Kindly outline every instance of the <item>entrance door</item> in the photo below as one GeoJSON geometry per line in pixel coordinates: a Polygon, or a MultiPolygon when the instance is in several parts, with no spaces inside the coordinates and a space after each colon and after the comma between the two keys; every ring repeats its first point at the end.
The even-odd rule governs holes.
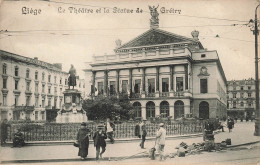
{"type": "Polygon", "coordinates": [[[202,101],[199,105],[199,118],[205,119],[209,119],[209,106],[208,102],[204,101],[202,101]]]}
{"type": "Polygon", "coordinates": [[[174,107],[174,119],[180,118],[180,117],[184,116],[184,105],[183,101],[182,101],[179,100],[175,102],[174,107]]]}

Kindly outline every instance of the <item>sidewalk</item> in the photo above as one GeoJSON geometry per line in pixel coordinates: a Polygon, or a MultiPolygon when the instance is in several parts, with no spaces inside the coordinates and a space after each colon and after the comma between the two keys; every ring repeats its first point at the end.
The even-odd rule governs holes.
{"type": "MultiPolygon", "coordinates": [[[[39,162],[76,161],[80,159],[77,155],[79,149],[72,145],[37,145],[27,146],[20,148],[2,147],[0,151],[1,157],[1,163],[10,163],[26,161],[39,162]]],[[[254,122],[239,122],[235,124],[235,127],[231,133],[228,133],[227,127],[225,130],[227,132],[220,132],[215,135],[215,142],[221,142],[227,138],[231,138],[232,142],[232,146],[229,147],[240,145],[247,143],[253,143],[259,141],[259,137],[253,135],[254,131],[254,122]]],[[[146,141],[145,145],[146,149],[140,149],[139,145],[140,141],[135,140],[131,141],[117,141],[113,144],[107,143],[107,149],[103,156],[104,158],[109,159],[113,159],[131,156],[142,152],[147,151],[154,146],[154,140],[151,139],[146,141]]],[[[202,142],[202,138],[201,133],[198,137],[198,135],[190,137],[186,136],[180,137],[171,137],[166,140],[165,153],[172,153],[176,151],[175,147],[179,145],[182,141],[189,145],[193,143],[197,143],[202,142]]],[[[93,144],[91,143],[89,148],[89,152],[88,159],[95,158],[95,149],[93,144]]]]}

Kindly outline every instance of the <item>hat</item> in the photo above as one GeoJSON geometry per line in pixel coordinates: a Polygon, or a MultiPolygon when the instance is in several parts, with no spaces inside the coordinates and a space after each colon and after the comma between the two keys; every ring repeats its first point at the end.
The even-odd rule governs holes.
{"type": "Polygon", "coordinates": [[[83,122],[82,121],[81,126],[86,126],[86,124],[87,123],[83,122]]]}
{"type": "Polygon", "coordinates": [[[160,127],[164,126],[164,123],[160,123],[159,125],[160,127]]]}

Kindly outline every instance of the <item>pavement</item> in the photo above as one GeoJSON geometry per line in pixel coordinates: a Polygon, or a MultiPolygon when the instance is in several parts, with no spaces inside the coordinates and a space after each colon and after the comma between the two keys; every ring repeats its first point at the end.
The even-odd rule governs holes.
{"type": "MultiPolygon", "coordinates": [[[[40,142],[42,143],[34,143],[38,145],[33,145],[33,144],[20,148],[12,148],[9,146],[0,148],[1,164],[14,163],[33,163],[56,162],[71,162],[80,161],[77,155],[79,149],[75,147],[70,143],[64,144],[46,143],[40,142]]],[[[131,140],[127,139],[125,141],[121,140],[117,140],[114,144],[107,143],[106,151],[103,155],[104,159],[102,160],[109,160],[113,161],[122,160],[128,158],[139,158],[147,156],[147,154],[150,148],[154,147],[154,139],[150,137],[145,143],[145,149],[141,149],[139,146],[140,140],[134,139],[131,140]]],[[[260,141],[259,137],[253,135],[254,133],[254,122],[238,122],[230,134],[226,127],[224,132],[217,132],[215,135],[215,142],[219,142],[223,141],[228,138],[230,138],[233,144],[229,148],[248,144],[252,144],[257,143],[260,141]]],[[[166,141],[165,150],[165,154],[176,152],[175,147],[179,145],[182,141],[188,144],[199,143],[203,141],[202,134],[198,134],[196,135],[188,135],[168,137],[166,141]]],[[[87,160],[95,160],[95,149],[93,144],[91,143],[89,148],[89,152],[87,160]]]]}

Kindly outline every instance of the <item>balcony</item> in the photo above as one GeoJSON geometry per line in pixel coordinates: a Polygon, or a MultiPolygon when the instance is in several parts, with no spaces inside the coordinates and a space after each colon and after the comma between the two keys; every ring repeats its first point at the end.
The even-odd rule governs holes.
{"type": "Polygon", "coordinates": [[[155,97],[155,93],[146,93],[145,97],[146,95],[146,98],[151,98],[155,97]]]}
{"type": "Polygon", "coordinates": [[[169,97],[169,92],[160,92],[160,95],[158,96],[163,97],[169,97]]]}
{"type": "Polygon", "coordinates": [[[141,98],[141,94],[139,93],[132,93],[131,98],[141,98]]]}
{"type": "Polygon", "coordinates": [[[184,96],[184,92],[182,91],[178,91],[180,92],[174,92],[174,96],[177,97],[179,97],[184,96]]]}

